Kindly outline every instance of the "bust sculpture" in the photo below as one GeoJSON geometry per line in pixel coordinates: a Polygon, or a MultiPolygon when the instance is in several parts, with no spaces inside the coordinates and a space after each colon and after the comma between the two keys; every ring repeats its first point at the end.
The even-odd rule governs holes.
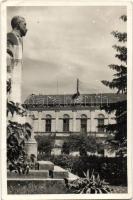
{"type": "Polygon", "coordinates": [[[22,62],[23,44],[23,38],[26,34],[27,33],[26,22],[24,18],[20,16],[16,16],[12,18],[11,23],[12,31],[8,33],[7,34],[7,64],[8,80],[12,81],[11,82],[11,93],[9,97],[11,101],[21,103],[21,86],[22,68],[22,62]]]}
{"type": "Polygon", "coordinates": [[[7,50],[8,54],[15,59],[22,59],[22,50],[23,46],[22,37],[24,37],[26,34],[27,33],[26,22],[24,18],[19,16],[14,16],[16,17],[13,17],[11,21],[12,31],[7,34],[7,50]]]}

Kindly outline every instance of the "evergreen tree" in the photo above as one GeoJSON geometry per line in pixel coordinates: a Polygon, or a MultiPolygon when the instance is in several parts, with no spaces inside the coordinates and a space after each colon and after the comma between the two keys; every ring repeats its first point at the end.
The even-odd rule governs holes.
{"type": "MultiPolygon", "coordinates": [[[[118,94],[121,93],[126,95],[127,93],[127,49],[126,45],[127,37],[127,33],[125,32],[113,31],[112,34],[117,40],[118,41],[118,45],[114,45],[113,47],[116,51],[115,57],[120,61],[120,65],[118,64],[110,64],[109,67],[114,70],[115,70],[114,77],[112,80],[112,81],[103,80],[102,83],[112,89],[116,89],[118,94]]],[[[110,139],[110,143],[113,145],[117,146],[119,153],[125,154],[126,147],[127,133],[127,100],[123,100],[125,101],[118,102],[114,104],[107,106],[103,106],[104,108],[108,113],[115,112],[116,118],[116,123],[107,125],[105,128],[110,133],[114,133],[114,140],[110,139]]],[[[119,18],[125,22],[127,21],[127,16],[125,15],[123,15],[119,18]]]]}

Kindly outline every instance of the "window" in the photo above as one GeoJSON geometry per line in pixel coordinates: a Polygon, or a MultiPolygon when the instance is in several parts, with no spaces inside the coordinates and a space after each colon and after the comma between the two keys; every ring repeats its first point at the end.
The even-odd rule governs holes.
{"type": "Polygon", "coordinates": [[[51,115],[46,115],[46,127],[45,125],[46,132],[51,132],[51,115]]]}
{"type": "Polygon", "coordinates": [[[104,132],[104,118],[105,118],[103,114],[99,114],[98,117],[98,132],[104,132]]]}
{"type": "Polygon", "coordinates": [[[87,116],[83,114],[82,116],[81,114],[81,133],[86,133],[87,131],[87,116]]]}
{"type": "Polygon", "coordinates": [[[63,131],[65,132],[69,132],[69,115],[65,114],[63,118],[63,131]]]}

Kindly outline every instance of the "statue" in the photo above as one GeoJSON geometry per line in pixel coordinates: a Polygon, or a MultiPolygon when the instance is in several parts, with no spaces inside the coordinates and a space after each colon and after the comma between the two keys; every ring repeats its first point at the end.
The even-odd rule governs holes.
{"type": "MultiPolygon", "coordinates": [[[[24,18],[20,16],[16,16],[12,18],[11,23],[12,31],[7,34],[7,84],[7,91],[9,91],[7,96],[8,100],[8,101],[12,106],[12,102],[20,108],[22,109],[21,104],[22,104],[21,99],[21,90],[22,82],[21,84],[22,74],[22,64],[23,42],[23,38],[26,34],[27,33],[26,22],[24,18]]],[[[19,123],[20,124],[24,124],[28,122],[30,125],[34,122],[27,110],[25,115],[19,114],[17,112],[12,115],[8,116],[8,120],[19,123]]],[[[25,145],[26,152],[28,155],[35,154],[37,157],[37,144],[34,138],[33,131],[32,129],[31,134],[31,138],[27,141],[25,145]]],[[[19,139],[23,139],[23,136],[19,139]]],[[[19,108],[19,112],[20,112],[20,109],[19,108]]]]}
{"type": "Polygon", "coordinates": [[[19,16],[14,16],[11,21],[12,31],[7,34],[7,66],[8,78],[11,82],[11,89],[10,100],[19,103],[21,103],[21,81],[22,65],[22,61],[23,43],[23,38],[26,34],[27,33],[26,22],[24,18],[19,16]]]}

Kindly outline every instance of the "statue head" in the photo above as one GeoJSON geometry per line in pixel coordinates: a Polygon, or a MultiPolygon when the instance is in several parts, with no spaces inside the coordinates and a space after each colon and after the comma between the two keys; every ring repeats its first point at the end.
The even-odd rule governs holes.
{"type": "Polygon", "coordinates": [[[17,16],[13,17],[11,21],[11,25],[13,30],[17,30],[19,33],[21,37],[25,36],[27,31],[26,24],[26,22],[24,18],[20,16],[17,16]]]}

